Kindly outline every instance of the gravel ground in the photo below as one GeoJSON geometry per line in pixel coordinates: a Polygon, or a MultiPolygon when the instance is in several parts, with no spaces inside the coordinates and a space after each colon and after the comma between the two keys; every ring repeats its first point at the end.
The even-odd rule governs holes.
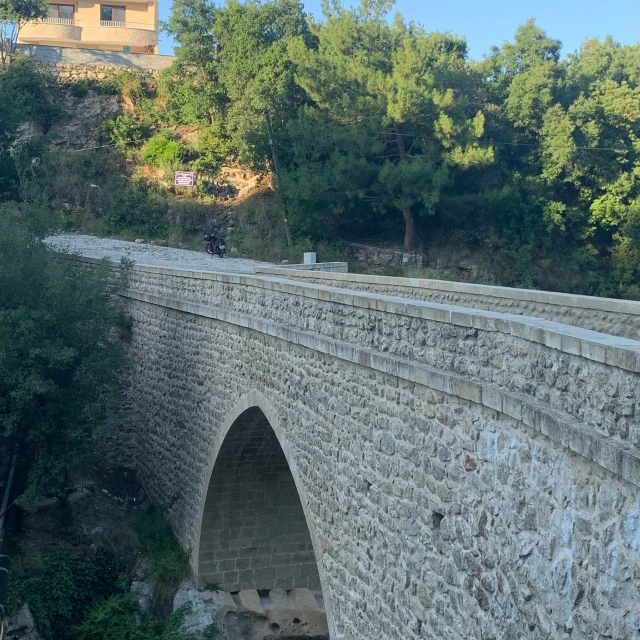
{"type": "Polygon", "coordinates": [[[207,271],[233,273],[254,273],[254,268],[258,266],[274,266],[267,263],[246,259],[226,257],[222,259],[210,256],[204,252],[204,241],[202,252],[174,248],[170,248],[86,235],[64,234],[50,237],[46,241],[50,246],[91,258],[108,258],[113,261],[117,262],[124,256],[138,264],[201,271],[207,271]]]}

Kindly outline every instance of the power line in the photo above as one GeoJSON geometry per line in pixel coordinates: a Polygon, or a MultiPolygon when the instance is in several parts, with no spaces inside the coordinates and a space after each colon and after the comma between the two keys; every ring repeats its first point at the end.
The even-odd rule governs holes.
{"type": "MultiPolygon", "coordinates": [[[[476,146],[482,146],[486,148],[494,146],[507,146],[533,148],[556,149],[575,150],[596,151],[622,153],[629,151],[628,149],[623,149],[611,147],[593,147],[578,145],[549,145],[538,143],[532,143],[501,141],[462,141],[450,140],[455,144],[472,144],[476,146]]],[[[391,131],[382,131],[378,130],[376,133],[393,137],[398,136],[412,138],[419,138],[443,142],[443,140],[435,136],[427,136],[420,133],[398,133],[391,131]]],[[[316,121],[316,124],[322,127],[333,129],[346,129],[351,125],[332,124],[322,123],[316,121]]],[[[429,126],[425,123],[413,123],[418,125],[429,126]]],[[[366,121],[361,121],[356,124],[362,124],[366,121]]]]}
{"type": "MultiPolygon", "coordinates": [[[[112,143],[110,144],[84,148],[76,149],[68,149],[67,152],[78,152],[82,151],[93,150],[116,146],[116,143],[112,143]]],[[[130,144],[134,142],[137,142],[132,140],[125,143],[123,144],[130,144]]]]}

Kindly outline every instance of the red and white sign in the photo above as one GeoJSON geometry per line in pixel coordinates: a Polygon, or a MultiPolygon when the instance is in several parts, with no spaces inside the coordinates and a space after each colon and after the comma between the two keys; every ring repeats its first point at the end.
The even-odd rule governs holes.
{"type": "Polygon", "coordinates": [[[195,174],[192,172],[175,171],[174,184],[176,186],[182,186],[191,187],[195,186],[195,174]]]}

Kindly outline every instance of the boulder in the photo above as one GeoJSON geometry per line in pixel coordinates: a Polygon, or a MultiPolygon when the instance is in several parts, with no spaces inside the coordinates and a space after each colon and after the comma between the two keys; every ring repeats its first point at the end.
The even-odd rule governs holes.
{"type": "Polygon", "coordinates": [[[41,637],[37,631],[33,617],[27,604],[25,603],[15,616],[9,619],[8,625],[5,631],[4,640],[41,640],[41,637]]]}
{"type": "Polygon", "coordinates": [[[212,601],[205,602],[202,597],[202,594],[191,580],[185,580],[181,584],[174,597],[173,604],[173,611],[175,612],[186,604],[191,605],[183,620],[182,626],[182,630],[188,633],[199,633],[216,623],[217,614],[216,603],[212,601]]]}
{"type": "Polygon", "coordinates": [[[149,612],[151,608],[151,604],[153,596],[153,588],[151,582],[149,581],[138,580],[131,583],[130,591],[136,595],[141,610],[149,612]]]}

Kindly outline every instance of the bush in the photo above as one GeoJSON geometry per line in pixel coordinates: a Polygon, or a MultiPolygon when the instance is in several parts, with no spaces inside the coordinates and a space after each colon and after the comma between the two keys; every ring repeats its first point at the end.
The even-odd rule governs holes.
{"type": "Polygon", "coordinates": [[[214,639],[217,635],[214,624],[202,634],[189,633],[181,631],[180,627],[185,615],[190,609],[190,604],[186,605],[163,620],[141,613],[136,597],[132,594],[128,593],[113,596],[105,601],[95,605],[89,612],[82,624],[75,629],[77,640],[197,640],[201,638],[205,640],[214,639]]]}
{"type": "Polygon", "coordinates": [[[143,159],[150,165],[157,168],[174,169],[178,167],[184,158],[185,151],[179,142],[170,138],[167,134],[159,133],[151,137],[145,145],[143,149],[143,159]]]}
{"type": "Polygon", "coordinates": [[[137,547],[139,552],[151,559],[149,575],[153,582],[153,594],[151,606],[152,612],[157,615],[164,616],[170,613],[173,597],[182,579],[187,575],[189,567],[187,554],[177,542],[170,525],[160,508],[151,508],[146,511],[134,510],[127,516],[126,523],[137,536],[137,547]]]}
{"type": "Polygon", "coordinates": [[[291,247],[288,246],[283,210],[278,204],[258,201],[248,201],[239,208],[238,219],[240,226],[232,231],[227,239],[229,247],[235,248],[241,256],[277,263],[285,260],[296,263],[301,262],[304,252],[315,251],[319,261],[325,262],[334,261],[345,261],[349,258],[347,246],[343,241],[329,242],[315,242],[305,237],[293,237],[291,247]]]}
{"type": "Polygon", "coordinates": [[[141,121],[147,125],[151,125],[158,121],[160,113],[147,87],[143,84],[141,76],[138,72],[129,70],[130,71],[122,71],[114,75],[109,84],[114,86],[115,91],[131,102],[135,108],[136,114],[141,121]]]}
{"type": "MultiPolygon", "coordinates": [[[[60,117],[62,110],[54,100],[41,72],[32,62],[20,56],[15,56],[10,65],[0,69],[0,99],[1,109],[5,109],[5,104],[9,99],[18,105],[21,111],[22,122],[30,120],[41,127],[45,134],[54,122],[60,117]]],[[[2,116],[0,116],[0,124],[2,121],[2,116]]]]}
{"type": "Polygon", "coordinates": [[[30,550],[30,554],[25,554],[23,562],[14,573],[14,579],[10,582],[9,601],[11,609],[17,609],[24,601],[28,603],[40,634],[48,640],[73,640],[77,637],[73,628],[80,623],[91,606],[109,596],[116,588],[120,567],[118,559],[103,547],[89,555],[86,549],[74,552],[58,547],[38,551],[30,550]]]}
{"type": "MultiPolygon", "coordinates": [[[[187,555],[179,545],[161,509],[151,508],[145,511],[135,509],[111,522],[105,533],[97,537],[80,536],[68,510],[53,505],[37,512],[31,521],[38,524],[25,530],[19,541],[19,547],[14,555],[8,602],[10,611],[16,611],[25,601],[29,604],[39,632],[45,640],[195,640],[199,637],[181,632],[180,628],[186,609],[171,614],[173,595],[188,571],[187,555]],[[141,612],[136,597],[129,592],[133,570],[142,555],[148,568],[146,577],[152,582],[154,590],[151,613],[141,612]]],[[[215,630],[211,627],[201,638],[215,638],[215,630]]]]}
{"type": "Polygon", "coordinates": [[[143,136],[143,129],[140,125],[130,114],[125,112],[110,120],[105,121],[103,127],[104,131],[111,143],[113,143],[118,151],[124,154],[128,153],[134,145],[139,144],[143,136]]]}

